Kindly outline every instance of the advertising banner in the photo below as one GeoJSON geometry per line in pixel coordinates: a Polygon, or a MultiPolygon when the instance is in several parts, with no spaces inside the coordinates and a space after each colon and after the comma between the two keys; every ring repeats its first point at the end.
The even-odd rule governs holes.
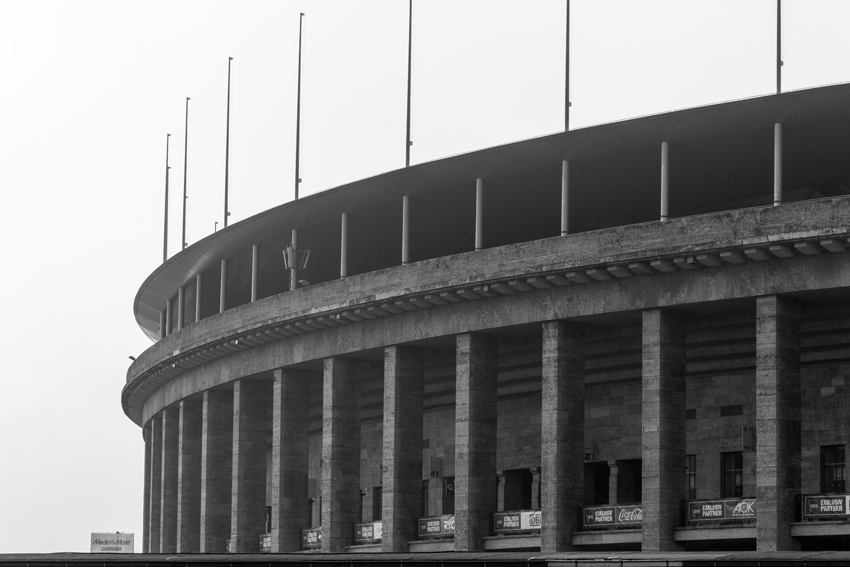
{"type": "Polygon", "coordinates": [[[455,518],[453,514],[449,516],[445,516],[420,518],[418,523],[419,529],[419,537],[432,537],[453,536],[455,529],[455,518]]]}
{"type": "Polygon", "coordinates": [[[259,534],[259,551],[262,553],[271,553],[271,533],[259,534]]]}
{"type": "Polygon", "coordinates": [[[498,533],[506,533],[541,529],[541,510],[527,510],[525,511],[519,511],[497,512],[494,515],[494,530],[498,533]]]}
{"type": "Polygon", "coordinates": [[[846,516],[850,513],[850,495],[816,495],[814,496],[806,496],[804,500],[804,515],[807,517],[823,517],[846,516]]]}
{"type": "Polygon", "coordinates": [[[618,505],[614,506],[603,506],[583,507],[584,526],[589,527],[627,525],[640,525],[642,522],[642,505],[618,505]]]}
{"type": "Polygon", "coordinates": [[[357,544],[364,544],[381,542],[382,536],[382,521],[376,521],[374,522],[355,524],[354,541],[357,544]]]}
{"type": "Polygon", "coordinates": [[[134,553],[134,533],[91,533],[91,553],[134,553]]]}
{"type": "Polygon", "coordinates": [[[316,549],[321,547],[321,528],[312,528],[310,529],[302,530],[302,549],[316,549]]]}
{"type": "Polygon", "coordinates": [[[698,501],[692,502],[688,502],[688,522],[714,521],[731,520],[756,519],[756,499],[737,499],[734,500],[698,501]]]}

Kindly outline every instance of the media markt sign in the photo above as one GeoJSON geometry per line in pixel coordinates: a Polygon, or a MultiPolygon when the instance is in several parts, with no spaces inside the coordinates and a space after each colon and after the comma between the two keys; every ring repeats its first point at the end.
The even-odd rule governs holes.
{"type": "Polygon", "coordinates": [[[134,553],[134,533],[91,533],[91,553],[134,553]]]}

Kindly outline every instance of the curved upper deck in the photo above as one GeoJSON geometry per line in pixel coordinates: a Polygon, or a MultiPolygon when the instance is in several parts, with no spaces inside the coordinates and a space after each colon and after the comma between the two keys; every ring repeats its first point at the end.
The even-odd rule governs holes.
{"type": "MultiPolygon", "coordinates": [[[[771,204],[773,191],[773,139],[775,122],[783,125],[784,183],[787,201],[848,194],[850,186],[850,84],[840,84],[677,111],[544,136],[422,164],[361,180],[273,208],[211,235],[170,258],[148,277],[136,295],[134,310],[137,321],[148,336],[156,340],[163,306],[198,275],[219,271],[220,260],[228,260],[227,309],[250,302],[251,246],[259,245],[259,300],[289,289],[280,252],[296,228],[301,242],[312,250],[309,269],[303,275],[312,285],[340,278],[340,216],[348,213],[348,276],[401,265],[402,196],[410,197],[410,262],[443,257],[474,250],[475,179],[483,178],[486,196],[483,217],[485,248],[560,236],[561,161],[570,160],[570,234],[659,219],[660,143],[670,145],[670,216],[674,217],[771,204]]],[[[201,319],[219,312],[218,298],[214,297],[201,306],[201,319]]]]}

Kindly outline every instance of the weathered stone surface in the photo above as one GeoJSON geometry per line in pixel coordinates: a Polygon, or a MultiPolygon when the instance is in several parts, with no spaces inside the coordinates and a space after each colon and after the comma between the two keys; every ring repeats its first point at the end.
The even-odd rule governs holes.
{"type": "Polygon", "coordinates": [[[301,530],[308,528],[308,508],[309,403],[309,373],[288,369],[279,369],[274,372],[272,432],[271,506],[272,510],[272,552],[288,552],[301,550],[301,530]]]}
{"type": "Polygon", "coordinates": [[[230,538],[232,470],[233,411],[233,390],[207,390],[203,394],[201,477],[201,502],[200,549],[201,553],[222,553],[226,551],[226,540],[230,538]]]}
{"type": "Polygon", "coordinates": [[[180,401],[179,412],[178,480],[177,511],[177,553],[196,553],[200,551],[201,471],[202,431],[202,423],[203,409],[201,400],[186,400],[180,401]]]}
{"type": "Polygon", "coordinates": [[[652,309],[643,312],[642,446],[642,492],[643,498],[642,551],[671,551],[679,548],[674,539],[673,528],[677,526],[680,513],[680,502],[686,498],[684,469],[686,441],[685,324],[683,315],[672,310],[652,309]]]}
{"type": "Polygon", "coordinates": [[[423,354],[419,348],[407,346],[392,346],[386,348],[384,354],[384,394],[382,514],[383,518],[382,552],[408,552],[408,542],[417,537],[417,519],[421,511],[422,471],[423,405],[423,354]]]}
{"type": "Polygon", "coordinates": [[[161,532],[162,476],[162,418],[160,414],[152,418],[149,423],[151,440],[150,447],[150,462],[151,466],[149,499],[149,552],[154,553],[160,553],[161,532]]]}
{"type": "Polygon", "coordinates": [[[543,523],[541,534],[541,551],[545,553],[572,550],[571,533],[577,530],[577,509],[581,506],[584,492],[585,384],[584,325],[559,321],[543,322],[542,371],[541,485],[542,492],[541,504],[543,523]]]}
{"type": "Polygon", "coordinates": [[[483,550],[483,537],[490,535],[490,519],[497,506],[496,475],[496,447],[497,339],[493,336],[469,333],[457,335],[455,479],[455,551],[483,550]]]}
{"type": "Polygon", "coordinates": [[[354,360],[335,357],[324,360],[322,438],[322,552],[342,552],[353,540],[353,526],[360,521],[360,399],[360,383],[359,362],[354,360]]]}
{"type": "Polygon", "coordinates": [[[800,305],[797,299],[774,295],[756,298],[757,348],[756,392],[757,460],[757,487],[758,509],[757,543],[759,551],[789,551],[799,549],[799,541],[791,537],[790,525],[795,515],[795,497],[800,491],[801,422],[800,359],[800,305]]]}
{"type": "Polygon", "coordinates": [[[176,553],[177,535],[178,468],[179,422],[179,408],[167,408],[162,413],[162,450],[161,489],[160,552],[165,553],[176,553]]]}
{"type": "Polygon", "coordinates": [[[144,462],[143,499],[143,520],[142,553],[150,553],[150,515],[151,475],[151,425],[147,424],[143,429],[143,436],[145,449],[144,462]]]}
{"type": "Polygon", "coordinates": [[[231,495],[232,499],[231,514],[231,544],[237,553],[259,552],[259,535],[265,532],[266,476],[266,462],[267,446],[269,435],[270,383],[264,381],[240,379],[234,382],[233,401],[233,438],[232,461],[233,473],[231,495]]]}

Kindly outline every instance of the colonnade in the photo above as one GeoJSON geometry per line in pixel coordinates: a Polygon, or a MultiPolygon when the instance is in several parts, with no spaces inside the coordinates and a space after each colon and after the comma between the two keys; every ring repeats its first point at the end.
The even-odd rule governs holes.
{"type": "MultiPolygon", "coordinates": [[[[168,553],[224,552],[227,539],[235,552],[258,552],[258,536],[266,531],[267,489],[271,489],[271,551],[292,552],[301,549],[301,530],[308,528],[309,386],[312,374],[284,367],[273,371],[273,380],[241,378],[164,409],[145,424],[145,518],[144,551],[168,553]],[[267,488],[267,449],[271,445],[271,486],[267,488]]],[[[756,392],[758,539],[759,551],[795,549],[789,528],[800,483],[800,308],[797,300],[779,295],[755,298],[757,345],[756,392]]],[[[685,316],[676,310],[652,308],[642,311],[642,547],[644,551],[677,550],[672,529],[677,526],[681,501],[686,499],[685,474],[685,316]]],[[[584,502],[585,379],[584,324],[562,320],[541,322],[541,467],[542,552],[572,550],[572,534],[580,529],[577,510],[584,502]]],[[[455,551],[481,550],[497,507],[496,472],[497,336],[475,332],[455,336],[455,551]]],[[[385,346],[383,364],[382,551],[405,552],[416,537],[423,477],[422,449],[425,351],[413,345],[385,346]]],[[[360,522],[360,360],[332,356],[323,361],[321,464],[321,550],[342,553],[352,544],[354,524],[360,522]]]]}

